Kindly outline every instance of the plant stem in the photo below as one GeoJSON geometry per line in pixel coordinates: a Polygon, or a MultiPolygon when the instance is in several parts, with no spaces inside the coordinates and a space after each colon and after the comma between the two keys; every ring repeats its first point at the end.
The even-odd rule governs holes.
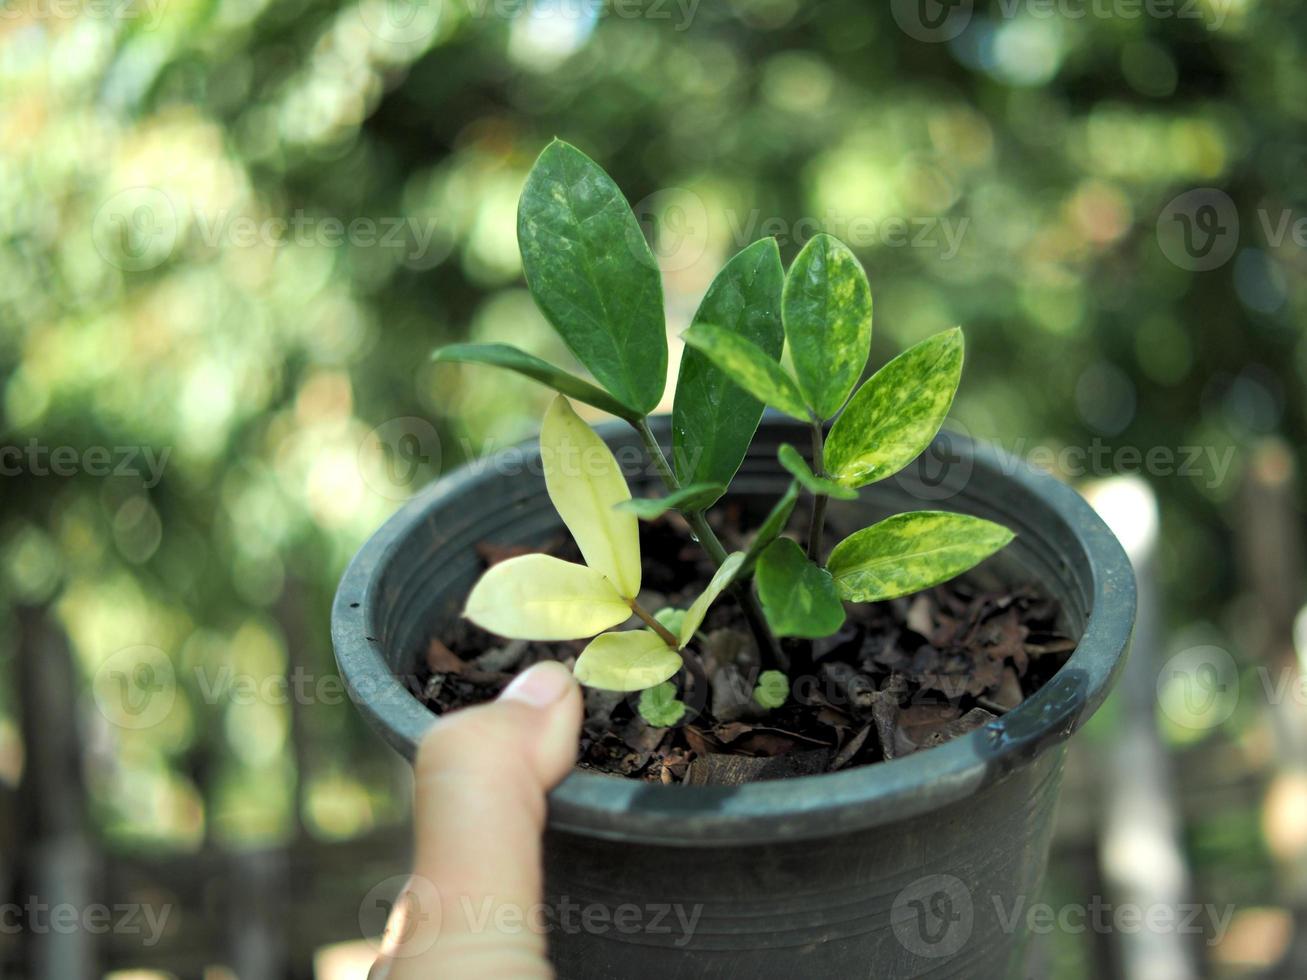
{"type": "MultiPolygon", "coordinates": [[[[816,563],[820,562],[825,515],[828,499],[826,494],[815,494],[808,539],[807,555],[810,560],[816,563]]],[[[824,467],[823,426],[819,421],[814,421],[811,426],[812,442],[812,462],[814,474],[825,477],[824,467]]]]}
{"type": "MultiPolygon", "coordinates": [[[[731,584],[731,590],[739,603],[759,648],[764,667],[773,666],[788,671],[788,658],[781,649],[778,640],[771,632],[756,598],[746,583],[737,581],[731,584]]],[[[670,493],[680,489],[680,484],[645,418],[635,427],[641,436],[647,453],[670,493]]],[[[714,563],[719,568],[727,556],[727,552],[701,512],[682,512],[693,533],[714,563]]]]}
{"type": "Polygon", "coordinates": [[[659,622],[633,598],[626,601],[634,613],[642,620],[674,651],[678,651],[680,646],[678,638],[659,622]]]}

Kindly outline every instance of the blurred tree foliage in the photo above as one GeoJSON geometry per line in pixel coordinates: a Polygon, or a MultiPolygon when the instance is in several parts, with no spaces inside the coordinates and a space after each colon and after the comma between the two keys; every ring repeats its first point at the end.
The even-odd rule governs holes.
{"type": "MultiPolygon", "coordinates": [[[[53,603],[86,676],[85,722],[103,827],[118,840],[277,839],[292,830],[297,807],[312,833],[346,836],[399,815],[390,770],[344,700],[311,685],[307,697],[228,697],[221,685],[236,674],[264,680],[298,669],[317,683],[331,675],[327,607],[343,562],[406,494],[454,463],[528,434],[548,394],[510,376],[428,363],[433,346],[460,338],[509,341],[557,362],[572,363],[524,293],[515,242],[515,199],[535,153],[555,134],[580,146],[612,172],[646,223],[664,267],[671,333],[682,330],[716,268],[753,239],[775,233],[787,260],[818,229],[849,240],[868,268],[877,302],[873,365],[931,332],[964,324],[970,361],[954,417],[964,429],[1082,477],[1142,469],[1163,500],[1163,575],[1174,618],[1234,632],[1231,509],[1245,443],[1270,432],[1304,445],[1306,251],[1280,223],[1307,220],[1303,134],[1307,65],[1301,7],[1264,0],[1198,0],[1150,17],[1139,4],[1000,0],[957,8],[968,21],[952,41],[924,41],[902,25],[912,4],[730,0],[593,4],[578,0],[361,0],[142,0],[131,7],[83,4],[74,18],[39,0],[12,0],[0,22],[0,376],[6,461],[0,552],[7,603],[53,603]],[[157,647],[176,670],[177,701],[159,724],[127,730],[96,710],[98,686],[118,650],[157,647]],[[1225,193],[1238,223],[1228,260],[1204,272],[1186,269],[1169,204],[1194,187],[1225,193]],[[100,473],[85,452],[96,445],[169,452],[162,476],[100,473]],[[74,447],[78,461],[66,477],[31,459],[27,447],[74,447]],[[400,433],[422,449],[399,481],[386,452],[400,433]],[[291,729],[300,725],[307,750],[295,757],[291,729]]],[[[0,742],[11,776],[20,756],[10,684],[0,742]]]]}

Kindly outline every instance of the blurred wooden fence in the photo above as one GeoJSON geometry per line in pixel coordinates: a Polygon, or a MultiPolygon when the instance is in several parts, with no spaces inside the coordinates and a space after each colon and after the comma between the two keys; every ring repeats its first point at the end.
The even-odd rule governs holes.
{"type": "MultiPolygon", "coordinates": [[[[324,945],[361,938],[360,903],[377,885],[404,871],[409,847],[409,829],[396,827],[343,843],[319,843],[301,831],[286,847],[235,852],[211,846],[184,856],[106,853],[88,817],[85,768],[76,722],[78,685],[65,640],[37,610],[20,615],[19,685],[26,756],[20,793],[0,792],[0,887],[10,903],[171,910],[159,942],[146,945],[139,932],[13,928],[10,918],[0,919],[0,979],[73,980],[128,968],[153,969],[187,980],[218,964],[240,980],[310,980],[315,952],[324,945]]],[[[1098,896],[1111,903],[1172,907],[1205,901],[1204,884],[1187,857],[1184,830],[1216,808],[1263,800],[1279,780],[1303,775],[1303,713],[1285,705],[1266,712],[1275,735],[1273,761],[1265,772],[1248,768],[1229,745],[1205,745],[1178,755],[1160,741],[1155,713],[1157,676],[1166,655],[1154,574],[1155,533],[1130,545],[1141,583],[1140,619],[1132,660],[1119,689],[1117,739],[1104,749],[1079,741],[1072,752],[1053,855],[1054,873],[1074,902],[1098,896]]],[[[1297,660],[1285,639],[1303,600],[1301,552],[1283,543],[1303,541],[1291,466],[1286,473],[1284,448],[1269,443],[1255,454],[1234,524],[1244,529],[1243,584],[1269,626],[1260,658],[1297,679],[1297,660]]],[[[1088,976],[1134,980],[1188,980],[1213,975],[1213,951],[1196,936],[1164,931],[1088,931],[1081,942],[1088,976]]],[[[1307,853],[1286,856],[1278,894],[1266,896],[1294,916],[1293,941],[1270,962],[1249,971],[1222,969],[1220,976],[1307,977],[1307,853]]],[[[1034,939],[1027,977],[1055,977],[1050,940],[1034,939]]],[[[308,752],[302,719],[291,718],[293,750],[302,767],[308,752]]]]}

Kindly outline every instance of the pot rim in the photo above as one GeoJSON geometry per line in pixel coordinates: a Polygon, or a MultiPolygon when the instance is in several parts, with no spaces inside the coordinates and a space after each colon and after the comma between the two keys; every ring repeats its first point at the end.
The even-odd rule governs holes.
{"type": "MultiPolygon", "coordinates": [[[[549,794],[549,826],[552,830],[622,841],[680,846],[712,846],[828,836],[906,819],[964,799],[1071,736],[1103,702],[1124,663],[1135,616],[1136,588],[1133,570],[1121,544],[1084,499],[1068,485],[993,446],[949,432],[950,446],[972,456],[974,467],[995,471],[1036,496],[1060,519],[1089,564],[1091,579],[1085,628],[1071,657],[1046,685],[1008,714],[945,744],[890,761],[834,772],[728,787],[670,786],[575,770],[549,794]]],[[[478,482],[495,479],[494,455],[432,482],[386,521],[352,558],[341,580],[332,607],[332,638],[340,672],[359,711],[392,747],[411,760],[424,734],[439,719],[394,676],[383,653],[373,583],[397,547],[449,499],[478,482]]],[[[615,421],[596,427],[608,439],[627,428],[615,421]]],[[[505,452],[532,452],[533,439],[505,452]]]]}

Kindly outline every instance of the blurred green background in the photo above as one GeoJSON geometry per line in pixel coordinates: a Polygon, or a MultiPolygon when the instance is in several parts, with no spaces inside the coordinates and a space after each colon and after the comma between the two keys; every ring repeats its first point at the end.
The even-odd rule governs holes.
{"type": "MultiPolygon", "coordinates": [[[[628,194],[664,266],[670,336],[680,332],[724,259],[760,236],[776,234],[787,262],[814,231],[829,231],[856,247],[877,300],[873,366],[927,334],[962,323],[970,359],[954,414],[958,427],[1083,482],[1134,473],[1159,499],[1156,565],[1167,653],[1206,643],[1230,652],[1248,695],[1219,725],[1161,724],[1188,792],[1183,841],[1202,898],[1240,908],[1226,941],[1200,950],[1208,969],[1222,976],[1260,975],[1293,940],[1295,900],[1284,869],[1302,860],[1307,789],[1276,760],[1255,668],[1268,654],[1294,660],[1290,624],[1303,599],[1292,560],[1283,597],[1267,599],[1246,490],[1253,467],[1282,509],[1270,546],[1300,544],[1307,292],[1307,16],[1293,0],[897,3],[695,0],[592,4],[577,0],[364,0],[358,4],[299,0],[4,0],[0,25],[0,375],[2,424],[0,778],[13,791],[24,778],[21,606],[35,608],[69,640],[72,715],[40,722],[77,731],[96,847],[108,854],[167,854],[353,839],[406,820],[405,775],[331,684],[328,603],[352,552],[411,492],[461,461],[530,435],[550,394],[514,376],[428,363],[431,348],[452,340],[504,341],[574,366],[525,291],[515,240],[516,197],[536,153],[556,134],[596,158],[628,194]],[[107,682],[144,661],[176,676],[176,699],[157,723],[131,728],[105,709],[107,682]],[[317,686],[309,697],[271,697],[287,673],[317,686]],[[238,674],[263,686],[250,698],[212,690],[238,674]]],[[[1088,937],[1058,937],[1060,976],[1094,976],[1088,937]]]]}

